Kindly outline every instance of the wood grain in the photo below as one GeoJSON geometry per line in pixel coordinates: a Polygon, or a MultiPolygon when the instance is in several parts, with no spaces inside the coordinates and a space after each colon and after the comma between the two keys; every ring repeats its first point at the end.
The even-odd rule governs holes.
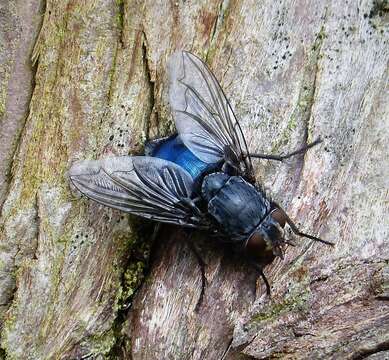
{"type": "MultiPolygon", "coordinates": [[[[388,136],[389,94],[388,90],[389,10],[385,1],[362,0],[357,2],[333,0],[227,1],[46,0],[42,22],[33,53],[10,51],[7,60],[23,62],[33,57],[37,70],[0,85],[7,100],[0,115],[10,120],[0,122],[0,133],[16,141],[18,147],[2,144],[8,155],[0,159],[3,170],[13,166],[1,189],[4,200],[0,221],[0,301],[1,347],[0,358],[21,359],[127,358],[140,359],[242,359],[247,358],[324,359],[384,359],[389,348],[388,281],[388,136]],[[80,199],[68,184],[66,170],[77,159],[141,152],[145,139],[172,133],[174,129],[167,97],[166,60],[175,49],[187,49],[207,61],[221,83],[238,116],[252,152],[284,153],[321,136],[325,141],[305,154],[282,164],[262,160],[255,163],[257,179],[298,224],[301,229],[336,243],[334,249],[299,238],[297,247],[287,249],[286,258],[265,268],[272,286],[271,300],[264,293],[264,286],[251,267],[203,234],[193,237],[205,261],[207,282],[204,300],[198,312],[194,311],[200,292],[200,269],[181,229],[163,226],[148,257],[152,225],[80,199]],[[17,102],[18,89],[24,89],[28,76],[35,78],[23,93],[24,101],[17,102]],[[29,110],[26,122],[22,121],[27,101],[29,110]]],[[[7,33],[6,26],[23,26],[32,22],[16,16],[0,22],[1,35],[7,33]]],[[[13,40],[5,37],[5,47],[9,47],[13,40]]]]}

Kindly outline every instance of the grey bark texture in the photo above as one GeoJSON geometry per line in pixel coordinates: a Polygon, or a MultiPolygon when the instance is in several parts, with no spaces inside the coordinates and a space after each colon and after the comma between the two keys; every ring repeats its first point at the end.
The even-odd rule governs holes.
{"type": "Polygon", "coordinates": [[[222,1],[41,0],[15,1],[0,1],[0,303],[1,359],[223,359],[275,358],[292,359],[388,359],[389,346],[389,317],[388,182],[389,94],[388,90],[389,6],[386,0],[342,1],[338,0],[222,1]],[[287,249],[285,259],[276,261],[265,270],[272,285],[272,298],[266,297],[263,284],[251,267],[201,233],[193,237],[206,264],[206,286],[204,300],[198,312],[194,311],[201,289],[200,268],[180,229],[163,225],[150,252],[153,224],[94,204],[71,191],[65,171],[78,159],[141,152],[145,140],[175,132],[167,98],[166,60],[175,49],[187,49],[205,60],[219,79],[240,120],[252,152],[280,153],[293,149],[321,136],[324,142],[307,153],[285,163],[255,160],[256,179],[304,230],[336,243],[334,249],[299,238],[297,247],[287,249]]]}

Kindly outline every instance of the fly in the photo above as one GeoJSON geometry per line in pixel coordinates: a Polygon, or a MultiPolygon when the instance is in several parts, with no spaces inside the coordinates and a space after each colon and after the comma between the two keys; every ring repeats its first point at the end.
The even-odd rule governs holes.
{"type": "Polygon", "coordinates": [[[332,243],[302,232],[278,204],[268,198],[255,181],[252,158],[257,158],[281,161],[295,155],[303,153],[320,142],[320,139],[286,155],[253,154],[249,152],[244,135],[230,104],[216,78],[204,62],[190,52],[180,51],[172,55],[169,62],[169,95],[171,108],[178,133],[167,138],[155,140],[146,144],[146,155],[110,157],[94,161],[85,160],[75,163],[69,171],[70,180],[79,191],[87,197],[104,205],[159,222],[204,230],[231,244],[236,251],[242,253],[259,271],[266,285],[267,294],[270,294],[270,286],[262,269],[277,257],[282,257],[285,244],[294,244],[284,239],[284,228],[287,223],[296,235],[331,245],[332,243]]]}

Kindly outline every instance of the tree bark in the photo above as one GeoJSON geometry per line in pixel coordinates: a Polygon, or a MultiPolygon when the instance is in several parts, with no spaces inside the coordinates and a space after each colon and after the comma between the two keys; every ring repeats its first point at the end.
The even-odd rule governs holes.
{"type": "Polygon", "coordinates": [[[308,0],[256,1],[159,1],[115,0],[80,1],[72,0],[4,1],[0,6],[0,135],[0,209],[0,301],[1,359],[73,359],[78,358],[151,359],[241,359],[249,358],[324,359],[386,359],[389,354],[389,325],[388,176],[389,94],[388,90],[389,8],[386,0],[362,0],[358,2],[308,0]],[[271,299],[265,294],[263,282],[249,265],[217,244],[204,233],[192,237],[204,259],[207,283],[201,307],[194,311],[201,292],[201,270],[181,228],[162,226],[151,247],[153,224],[98,205],[80,197],[70,189],[66,172],[74,160],[141,152],[145,140],[175,132],[167,98],[166,61],[174,49],[186,49],[205,59],[220,81],[237,114],[252,152],[279,153],[294,149],[321,136],[325,142],[303,155],[284,163],[254,160],[257,180],[303,230],[337,243],[334,248],[298,238],[298,246],[287,249],[285,258],[264,269],[272,286],[271,299]]]}

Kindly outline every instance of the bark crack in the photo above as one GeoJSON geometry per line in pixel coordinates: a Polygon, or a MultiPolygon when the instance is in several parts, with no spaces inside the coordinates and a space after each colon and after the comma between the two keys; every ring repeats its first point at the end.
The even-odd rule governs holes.
{"type": "MultiPolygon", "coordinates": [[[[12,267],[13,271],[16,275],[14,280],[15,280],[14,288],[13,288],[9,298],[6,303],[0,304],[0,306],[7,306],[7,308],[11,310],[17,291],[18,293],[17,278],[22,275],[17,273],[19,268],[16,264],[16,260],[19,256],[22,250],[20,243],[16,243],[16,251],[12,259],[13,263],[12,267]]],[[[35,216],[34,223],[35,221],[36,231],[35,237],[36,239],[36,243],[33,250],[31,254],[24,254],[24,257],[29,257],[35,260],[37,259],[36,253],[38,249],[39,235],[40,237],[41,220],[39,200],[39,193],[37,193],[35,197],[34,207],[35,211],[35,216]]],[[[0,345],[0,350],[4,350],[6,354],[7,350],[0,345]]],[[[2,331],[0,331],[0,340],[3,336],[2,331]]]]}
{"type": "Polygon", "coordinates": [[[34,250],[32,254],[32,258],[36,260],[37,258],[37,252],[39,245],[39,239],[41,232],[42,221],[41,210],[39,194],[39,190],[35,197],[35,205],[34,203],[36,213],[35,220],[36,228],[37,230],[35,235],[36,239],[36,242],[34,250]]]}
{"type": "Polygon", "coordinates": [[[225,16],[227,12],[229,5],[230,1],[228,0],[222,0],[219,5],[219,6],[216,19],[213,25],[209,42],[209,46],[207,52],[206,51],[205,61],[208,62],[209,60],[209,55],[211,51],[215,44],[218,33],[219,34],[221,27],[222,27],[225,20],[225,16]]]}
{"type": "MultiPolygon", "coordinates": [[[[305,114],[304,118],[305,122],[305,132],[304,145],[307,145],[308,141],[309,129],[309,125],[312,117],[312,113],[313,107],[315,100],[315,96],[317,92],[317,81],[319,69],[319,64],[321,48],[325,37],[324,30],[324,24],[317,36],[312,49],[313,51],[312,60],[312,65],[308,64],[307,71],[312,73],[311,79],[311,84],[309,84],[308,90],[309,90],[305,114]]],[[[303,85],[303,90],[305,90],[304,87],[306,85],[303,85]]]]}
{"type": "MultiPolygon", "coordinates": [[[[108,104],[111,104],[112,102],[114,91],[116,73],[116,69],[117,65],[118,55],[120,48],[121,40],[119,39],[118,38],[115,51],[112,62],[112,67],[111,67],[109,84],[107,98],[108,96],[108,104]]],[[[101,123],[102,122],[104,117],[105,117],[105,113],[101,119],[101,123]]]]}
{"type": "MultiPolygon", "coordinates": [[[[6,177],[0,200],[0,218],[4,227],[5,216],[3,212],[3,208],[5,201],[10,195],[14,180],[13,175],[15,165],[20,149],[21,141],[26,130],[26,125],[31,113],[31,101],[35,92],[36,86],[36,78],[39,65],[39,53],[38,49],[41,42],[41,35],[47,8],[47,3],[45,0],[41,0],[39,4],[41,11],[41,15],[40,20],[36,27],[36,32],[32,42],[34,45],[29,55],[28,64],[28,68],[31,73],[31,83],[29,96],[25,114],[21,126],[16,135],[14,144],[16,144],[11,151],[9,164],[6,169],[6,177]]],[[[18,289],[17,287],[16,278],[15,283],[9,298],[5,303],[1,303],[0,305],[8,308],[9,309],[13,302],[18,289]]],[[[12,267],[16,273],[17,268],[16,264],[16,259],[19,255],[21,251],[20,243],[16,243],[16,251],[12,258],[12,267]]],[[[3,347],[5,345],[0,341],[0,358],[7,358],[7,349],[3,347]]],[[[3,324],[0,325],[0,340],[3,338],[3,324]]],[[[37,199],[36,197],[34,206],[37,212],[37,199]]],[[[36,258],[36,247],[33,253],[33,258],[36,258]]],[[[18,59],[15,61],[25,61],[22,59],[18,59]]]]}
{"type": "MultiPolygon", "coordinates": [[[[29,258],[36,259],[36,253],[38,246],[38,242],[40,231],[40,216],[38,192],[35,197],[34,207],[35,211],[35,219],[34,219],[37,231],[35,235],[36,240],[36,244],[29,258]]],[[[12,306],[17,292],[18,291],[17,280],[18,275],[15,275],[14,282],[12,291],[9,296],[9,297],[5,303],[1,303],[0,306],[8,307],[7,308],[8,311],[12,306]]],[[[19,242],[15,244],[16,248],[16,252],[12,257],[12,264],[11,269],[12,267],[14,273],[17,274],[18,267],[16,264],[17,259],[22,250],[19,242]]],[[[0,324],[0,356],[3,351],[6,359],[7,357],[7,350],[4,346],[1,340],[3,339],[3,324],[0,324]]],[[[24,256],[27,257],[26,253],[24,256]]]]}
{"type": "MultiPolygon", "coordinates": [[[[124,359],[128,358],[127,353],[130,349],[127,348],[128,340],[127,335],[123,333],[122,329],[126,324],[134,297],[142,286],[150,268],[149,259],[137,253],[137,249],[142,253],[141,245],[137,246],[135,245],[131,252],[123,267],[123,272],[121,278],[120,286],[124,293],[128,289],[128,284],[126,278],[127,271],[131,269],[131,265],[136,264],[140,261],[146,263],[142,270],[138,273],[138,277],[136,281],[133,285],[133,290],[129,297],[123,299],[123,303],[119,303],[119,307],[111,328],[114,334],[115,341],[111,348],[109,355],[113,358],[124,359]]],[[[150,253],[150,243],[149,239],[152,238],[151,243],[156,234],[154,229],[150,229],[148,224],[134,222],[131,226],[135,228],[134,232],[139,234],[137,242],[144,245],[148,249],[146,253],[150,253]],[[150,231],[154,231],[151,236],[150,231]],[[137,229],[138,226],[142,227],[137,229]]]]}
{"type": "MultiPolygon", "coordinates": [[[[126,335],[122,333],[122,329],[126,322],[132,304],[132,300],[142,285],[149,268],[149,264],[146,258],[146,264],[141,275],[140,274],[138,282],[134,287],[133,292],[120,307],[112,326],[116,341],[111,348],[110,355],[116,358],[127,358],[126,354],[128,349],[126,347],[126,335]]],[[[148,53],[146,33],[142,29],[142,40],[141,45],[143,65],[143,69],[149,84],[149,108],[148,121],[145,122],[145,133],[148,139],[150,126],[153,114],[157,117],[157,114],[155,110],[155,85],[148,59],[148,53]]],[[[150,225],[147,223],[140,222],[141,229],[136,229],[138,223],[133,222],[132,227],[133,229],[135,227],[134,231],[139,237],[139,242],[150,246],[148,239],[152,238],[151,243],[157,234],[152,228],[153,233],[149,234],[150,225]]],[[[126,289],[126,273],[130,268],[131,265],[139,261],[145,261],[145,259],[139,259],[139,255],[131,253],[123,267],[123,271],[122,275],[121,284],[122,289],[126,289]]]]}
{"type": "Polygon", "coordinates": [[[389,349],[389,341],[386,341],[375,345],[373,348],[364,350],[365,351],[361,351],[357,354],[352,357],[352,360],[360,360],[365,359],[369,357],[374,354],[381,353],[379,352],[388,351],[389,349]]]}
{"type": "Polygon", "coordinates": [[[148,59],[148,43],[146,34],[144,30],[142,30],[143,39],[142,44],[142,55],[145,73],[148,81],[149,87],[149,100],[150,98],[149,110],[148,121],[145,122],[145,126],[144,131],[148,140],[150,135],[149,133],[152,120],[153,114],[155,114],[155,118],[157,125],[159,120],[158,112],[155,107],[156,102],[155,99],[155,81],[153,80],[152,73],[148,59]]]}
{"type": "MultiPolygon", "coordinates": [[[[308,57],[307,64],[304,69],[302,83],[300,89],[297,107],[296,108],[291,117],[290,122],[292,123],[299,119],[302,121],[304,127],[304,131],[302,143],[302,147],[308,145],[309,133],[309,129],[312,118],[313,107],[315,102],[315,96],[317,93],[317,82],[319,70],[319,65],[321,48],[325,37],[324,32],[324,25],[322,25],[320,31],[317,35],[312,47],[312,52],[308,57]]],[[[293,190],[292,189],[293,194],[297,189],[301,181],[301,177],[305,164],[305,154],[297,158],[296,169],[296,173],[293,190]]]]}
{"type": "Polygon", "coordinates": [[[116,2],[118,6],[117,23],[119,31],[119,34],[118,38],[122,49],[126,47],[125,44],[124,37],[125,31],[124,33],[125,15],[125,8],[126,0],[117,0],[116,2]]]}
{"type": "MultiPolygon", "coordinates": [[[[42,15],[40,22],[37,26],[37,31],[32,43],[35,44],[29,56],[28,63],[29,70],[31,73],[31,90],[23,121],[22,120],[21,126],[16,135],[15,140],[11,149],[10,160],[8,165],[5,170],[5,176],[4,187],[0,193],[0,218],[2,211],[5,200],[8,198],[11,185],[14,165],[18,153],[20,148],[20,144],[25,128],[28,119],[30,115],[31,108],[30,104],[35,90],[36,84],[36,76],[39,63],[39,56],[35,56],[35,48],[40,40],[40,36],[39,36],[43,26],[43,21],[44,15],[42,15]]],[[[46,0],[41,0],[41,4],[42,14],[45,14],[46,10],[46,0]]],[[[14,61],[20,62],[24,61],[24,59],[17,59],[14,61]]]]}

